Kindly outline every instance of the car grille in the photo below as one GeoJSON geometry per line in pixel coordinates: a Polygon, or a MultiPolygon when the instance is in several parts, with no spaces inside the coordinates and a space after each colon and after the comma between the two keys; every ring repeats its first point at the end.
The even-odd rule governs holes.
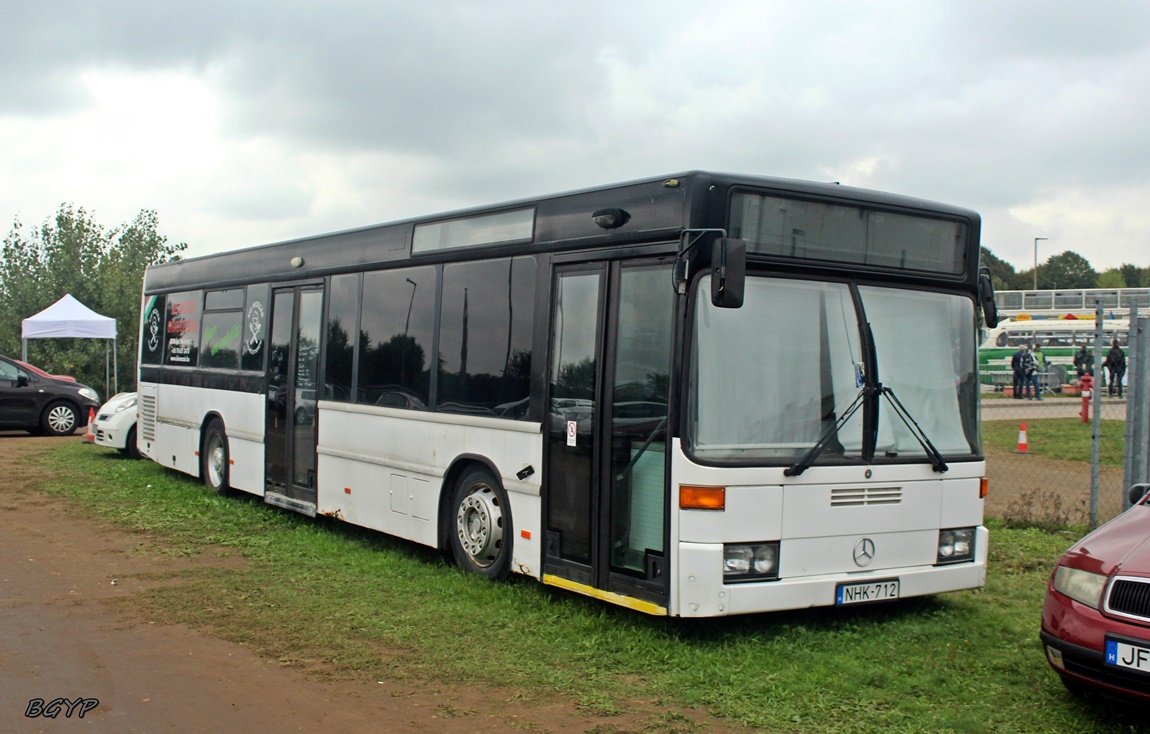
{"type": "Polygon", "coordinates": [[[1150,622],[1150,579],[1144,579],[1125,577],[1118,577],[1112,582],[1106,604],[1106,608],[1109,612],[1150,622]]]}

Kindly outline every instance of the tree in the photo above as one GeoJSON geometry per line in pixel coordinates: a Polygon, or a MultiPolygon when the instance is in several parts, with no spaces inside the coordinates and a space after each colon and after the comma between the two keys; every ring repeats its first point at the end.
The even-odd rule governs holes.
{"type": "Polygon", "coordinates": [[[1150,280],[1144,280],[1144,270],[1133,264],[1123,263],[1118,269],[1122,276],[1126,286],[1135,288],[1140,287],[1150,286],[1150,280]]]}
{"type": "Polygon", "coordinates": [[[1111,268],[1098,275],[1096,287],[1101,288],[1113,289],[1126,288],[1127,284],[1120,270],[1116,268],[1111,268]]]}
{"type": "MultiPolygon", "coordinates": [[[[186,243],[170,244],[159,232],[156,212],[142,209],[133,221],[109,230],[96,222],[92,214],[71,204],[63,204],[54,217],[27,234],[18,218],[0,248],[0,311],[9,317],[0,321],[0,354],[20,355],[22,319],[34,315],[69,293],[94,311],[117,320],[117,356],[122,386],[134,390],[140,304],[144,268],[150,264],[179,259],[179,253],[186,249],[186,243]]],[[[50,339],[30,344],[30,360],[50,372],[68,374],[92,386],[104,386],[105,344],[89,339],[50,339]]]]}
{"type": "Polygon", "coordinates": [[[986,267],[990,270],[993,284],[996,290],[1011,290],[1020,289],[1019,276],[1013,266],[997,257],[984,245],[980,250],[980,265],[986,267]]]}
{"type": "Polygon", "coordinates": [[[1071,251],[1067,251],[1051,257],[1039,267],[1038,280],[1039,289],[1081,289],[1097,287],[1098,274],[1087,260],[1080,255],[1071,251]]]}

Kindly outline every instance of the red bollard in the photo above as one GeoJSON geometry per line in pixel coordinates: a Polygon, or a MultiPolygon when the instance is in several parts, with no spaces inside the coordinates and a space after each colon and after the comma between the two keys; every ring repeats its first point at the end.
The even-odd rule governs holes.
{"type": "Polygon", "coordinates": [[[1093,382],[1093,378],[1091,374],[1087,373],[1082,376],[1079,380],[1079,386],[1081,390],[1082,398],[1082,405],[1080,415],[1083,423],[1089,422],[1089,406],[1091,397],[1093,382]]]}

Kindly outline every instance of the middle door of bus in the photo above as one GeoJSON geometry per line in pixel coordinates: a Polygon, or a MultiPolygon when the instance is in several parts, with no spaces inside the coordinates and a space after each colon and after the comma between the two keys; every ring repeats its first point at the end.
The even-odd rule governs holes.
{"type": "Polygon", "coordinates": [[[267,381],[265,431],[266,480],[265,501],[311,515],[315,514],[317,495],[316,470],[318,381],[323,304],[322,285],[276,288],[273,294],[267,381]]]}
{"type": "Polygon", "coordinates": [[[571,266],[557,269],[553,289],[544,497],[546,535],[544,574],[593,593],[603,592],[638,599],[665,608],[667,593],[667,543],[668,401],[671,366],[674,298],[668,263],[647,261],[571,266]]]}

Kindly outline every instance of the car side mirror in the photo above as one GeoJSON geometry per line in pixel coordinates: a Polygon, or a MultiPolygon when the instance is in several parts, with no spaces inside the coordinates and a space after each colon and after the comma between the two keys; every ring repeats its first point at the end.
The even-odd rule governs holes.
{"type": "Polygon", "coordinates": [[[1129,502],[1131,506],[1139,504],[1148,492],[1150,492],[1150,483],[1139,483],[1131,486],[1128,495],[1129,502]]]}
{"type": "Polygon", "coordinates": [[[719,238],[712,244],[711,273],[711,299],[714,306],[721,308],[739,308],[743,305],[746,275],[746,241],[730,238],[719,238]]]}
{"type": "Polygon", "coordinates": [[[27,375],[23,374],[18,374],[16,381],[16,387],[21,388],[29,386],[29,379],[27,375]]]}

